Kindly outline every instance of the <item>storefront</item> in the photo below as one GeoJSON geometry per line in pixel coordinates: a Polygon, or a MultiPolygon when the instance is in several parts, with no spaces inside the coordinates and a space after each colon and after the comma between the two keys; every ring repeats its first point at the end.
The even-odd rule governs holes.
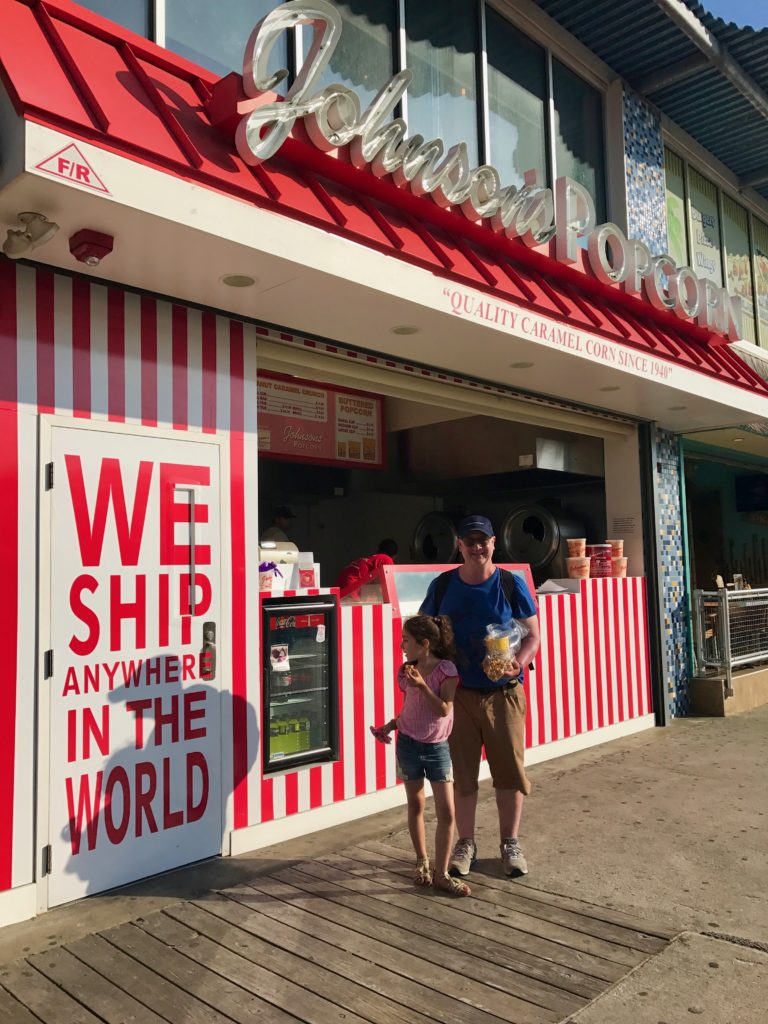
{"type": "Polygon", "coordinates": [[[294,109],[273,155],[247,157],[264,136],[238,127],[265,103],[242,76],[215,77],[65,0],[43,5],[1,0],[5,26],[0,114],[0,215],[12,228],[0,266],[4,622],[14,633],[13,662],[0,684],[7,713],[0,724],[0,922],[206,857],[236,853],[399,803],[391,750],[375,745],[367,726],[393,713],[399,626],[450,551],[450,529],[459,510],[483,508],[497,522],[502,558],[539,585],[562,576],[565,538],[624,539],[628,577],[586,579],[539,596],[543,644],[528,683],[531,761],[654,726],[660,709],[652,671],[660,629],[652,449],[646,425],[713,427],[765,418],[767,385],[726,343],[738,330],[738,306],[686,269],[657,261],[613,225],[600,226],[587,189],[569,180],[510,193],[493,226],[494,176],[486,169],[458,207],[460,161],[428,190],[429,167],[397,184],[348,142],[331,147],[328,135],[356,119],[337,102],[309,125],[294,109]],[[278,505],[292,507],[296,542],[319,569],[312,586],[287,586],[279,596],[259,592],[260,536],[278,505]],[[370,553],[380,537],[394,537],[400,548],[397,565],[382,574],[378,596],[340,601],[333,582],[347,560],[370,553]],[[325,688],[326,702],[294,710],[285,691],[313,688],[325,688]],[[310,599],[304,608],[277,606],[296,597],[310,599]]]}

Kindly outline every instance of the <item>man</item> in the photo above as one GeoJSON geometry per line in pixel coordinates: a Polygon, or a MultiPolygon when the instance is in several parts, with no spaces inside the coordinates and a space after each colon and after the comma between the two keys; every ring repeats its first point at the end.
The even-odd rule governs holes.
{"type": "Polygon", "coordinates": [[[451,874],[467,876],[476,859],[477,849],[474,837],[481,749],[484,745],[494,786],[499,820],[501,862],[509,878],[527,874],[527,864],[518,840],[524,799],[531,789],[524,768],[526,700],[522,684],[522,667],[530,663],[539,647],[539,631],[535,603],[525,582],[518,577],[511,581],[493,563],[495,536],[490,519],[480,515],[465,516],[458,528],[458,548],[464,564],[431,584],[419,612],[432,615],[445,614],[452,620],[460,662],[458,666],[461,679],[454,706],[454,725],[449,741],[455,776],[455,797],[458,838],[451,863],[451,874]],[[481,664],[485,654],[486,625],[493,623],[507,624],[514,617],[530,630],[509,667],[509,674],[493,683],[485,674],[481,664]]]}
{"type": "Polygon", "coordinates": [[[286,506],[280,506],[275,509],[272,525],[263,532],[260,538],[262,542],[267,541],[273,541],[278,543],[289,542],[289,538],[286,531],[290,525],[292,519],[297,518],[292,510],[286,506]]]}

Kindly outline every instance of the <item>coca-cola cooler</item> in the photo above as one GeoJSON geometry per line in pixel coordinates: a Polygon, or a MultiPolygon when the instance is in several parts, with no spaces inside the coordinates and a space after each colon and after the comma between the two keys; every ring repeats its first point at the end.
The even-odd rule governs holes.
{"type": "Polygon", "coordinates": [[[263,765],[265,773],[283,770],[291,766],[335,760],[338,755],[338,699],[337,603],[334,596],[267,598],[262,601],[263,687],[263,765]]]}

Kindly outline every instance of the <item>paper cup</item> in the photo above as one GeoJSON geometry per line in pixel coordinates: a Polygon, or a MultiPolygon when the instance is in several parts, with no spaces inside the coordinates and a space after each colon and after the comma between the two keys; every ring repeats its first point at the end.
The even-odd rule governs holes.
{"type": "Polygon", "coordinates": [[[259,589],[262,591],[271,591],[274,578],[273,572],[259,572],[259,589]]]}
{"type": "Polygon", "coordinates": [[[587,545],[586,550],[586,555],[591,558],[590,576],[594,578],[605,578],[610,576],[611,572],[611,545],[607,544],[601,544],[587,545]]]}
{"type": "Polygon", "coordinates": [[[611,545],[612,557],[615,558],[622,557],[624,553],[624,539],[607,539],[605,543],[611,545]]]}
{"type": "Polygon", "coordinates": [[[585,556],[586,538],[567,538],[568,556],[572,558],[579,558],[585,556]]]}
{"type": "Polygon", "coordinates": [[[611,575],[615,578],[625,578],[627,574],[627,557],[622,556],[620,557],[613,557],[611,560],[611,575]]]}
{"type": "Polygon", "coordinates": [[[484,640],[486,647],[489,652],[505,652],[509,651],[510,645],[510,641],[509,636],[503,636],[495,637],[487,636],[484,640]]]}
{"type": "Polygon", "coordinates": [[[575,579],[585,579],[589,578],[590,572],[590,558],[585,556],[578,557],[568,557],[565,559],[567,568],[568,578],[575,579]]]}

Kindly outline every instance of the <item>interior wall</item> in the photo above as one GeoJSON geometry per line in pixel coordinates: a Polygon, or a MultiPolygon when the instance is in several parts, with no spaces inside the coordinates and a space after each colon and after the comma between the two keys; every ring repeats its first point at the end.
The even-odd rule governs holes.
{"type": "Polygon", "coordinates": [[[736,508],[735,493],[735,481],[737,476],[760,472],[763,467],[746,463],[740,466],[721,463],[707,459],[696,459],[686,455],[685,466],[687,491],[689,503],[693,585],[703,589],[713,588],[715,574],[720,573],[727,582],[735,572],[741,573],[752,587],[768,585],[768,511],[739,512],[736,508]]]}

